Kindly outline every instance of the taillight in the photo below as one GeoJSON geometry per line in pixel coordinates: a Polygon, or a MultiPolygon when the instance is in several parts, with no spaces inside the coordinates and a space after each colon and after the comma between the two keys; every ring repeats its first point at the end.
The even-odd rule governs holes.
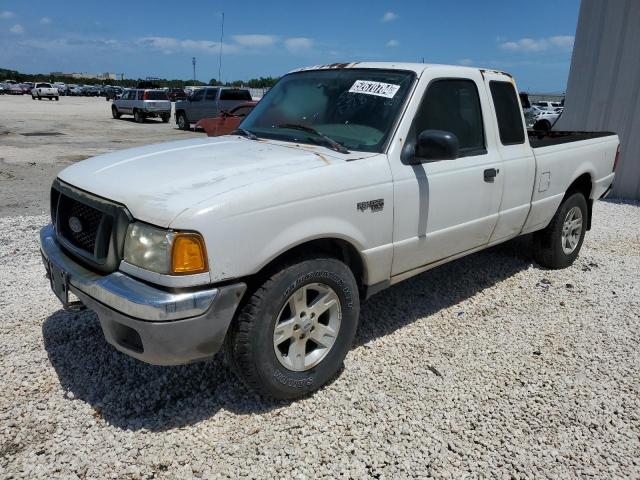
{"type": "Polygon", "coordinates": [[[615,172],[619,160],[620,150],[620,145],[618,145],[617,149],[613,166],[612,172],[615,172]]]}

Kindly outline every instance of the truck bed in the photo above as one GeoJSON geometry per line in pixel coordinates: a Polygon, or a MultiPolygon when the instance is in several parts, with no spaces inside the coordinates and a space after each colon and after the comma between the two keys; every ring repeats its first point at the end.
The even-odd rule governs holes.
{"type": "Polygon", "coordinates": [[[585,140],[602,137],[616,135],[612,132],[597,132],[575,131],[552,131],[546,132],[529,130],[528,133],[530,145],[533,148],[537,148],[585,140]]]}

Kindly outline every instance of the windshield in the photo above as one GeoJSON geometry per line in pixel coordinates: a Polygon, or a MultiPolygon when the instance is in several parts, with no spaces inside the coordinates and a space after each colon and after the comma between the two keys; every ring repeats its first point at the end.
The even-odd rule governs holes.
{"type": "Polygon", "coordinates": [[[324,143],[312,132],[286,127],[290,125],[300,125],[311,128],[335,141],[350,150],[373,152],[381,152],[415,76],[414,72],[373,69],[338,69],[296,72],[285,76],[273,87],[241,124],[242,128],[258,136],[280,140],[307,143],[324,143]]]}

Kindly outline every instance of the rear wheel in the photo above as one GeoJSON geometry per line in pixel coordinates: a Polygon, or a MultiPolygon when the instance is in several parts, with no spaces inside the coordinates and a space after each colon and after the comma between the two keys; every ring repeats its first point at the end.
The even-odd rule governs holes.
{"type": "Polygon", "coordinates": [[[357,285],[353,274],[345,264],[333,258],[315,257],[287,264],[272,272],[271,276],[253,292],[229,330],[225,344],[226,355],[234,371],[245,384],[262,395],[283,399],[300,398],[321,387],[338,373],[355,335],[359,314],[359,297],[357,285]]]}
{"type": "Polygon", "coordinates": [[[114,119],[119,119],[121,115],[116,106],[112,106],[112,115],[114,119]]]}
{"type": "Polygon", "coordinates": [[[561,204],[548,226],[544,229],[534,234],[534,256],[537,262],[546,268],[555,269],[566,268],[574,262],[578,255],[585,237],[588,220],[588,211],[586,199],[582,193],[576,192],[567,197],[561,204]]]}
{"type": "Polygon", "coordinates": [[[135,111],[134,109],[134,121],[138,123],[143,123],[145,119],[144,115],[141,111],[136,109],[135,111]]]}
{"type": "Polygon", "coordinates": [[[168,123],[170,119],[170,115],[162,115],[161,118],[163,123],[168,123]]]}
{"type": "Polygon", "coordinates": [[[190,125],[184,112],[179,112],[177,115],[176,121],[179,128],[179,129],[184,130],[190,130],[190,125]]]}
{"type": "Polygon", "coordinates": [[[59,101],[59,96],[56,96],[55,99],[57,101],[59,101]]]}
{"type": "Polygon", "coordinates": [[[36,97],[32,95],[32,100],[35,100],[36,98],[36,97]]]}

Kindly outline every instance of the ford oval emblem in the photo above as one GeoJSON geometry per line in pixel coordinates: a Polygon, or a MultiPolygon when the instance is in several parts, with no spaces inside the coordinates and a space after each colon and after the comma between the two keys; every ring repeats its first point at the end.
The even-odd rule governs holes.
{"type": "Polygon", "coordinates": [[[83,228],[81,221],[77,217],[73,216],[71,218],[70,216],[68,223],[70,228],[72,232],[76,233],[76,234],[81,232],[83,228]]]}

